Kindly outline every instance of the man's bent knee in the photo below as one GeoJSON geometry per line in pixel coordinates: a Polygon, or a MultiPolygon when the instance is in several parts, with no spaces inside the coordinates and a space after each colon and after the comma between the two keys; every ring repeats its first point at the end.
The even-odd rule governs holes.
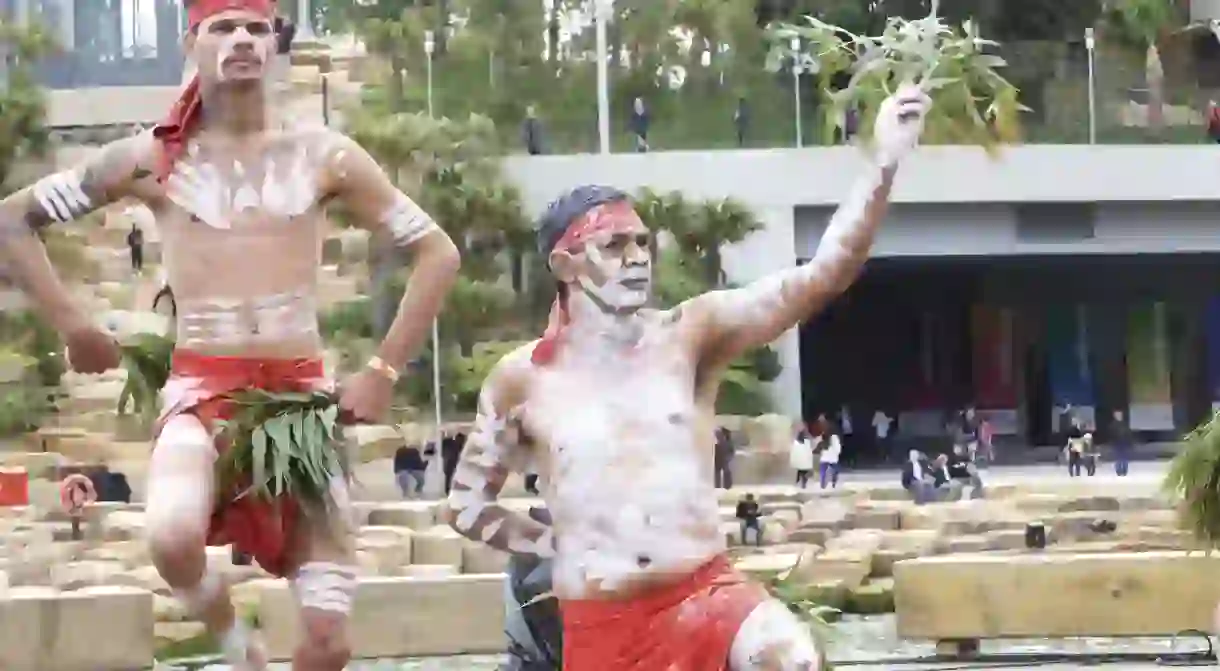
{"type": "MultiPolygon", "coordinates": [[[[197,418],[183,415],[169,420],[158,438],[150,464],[146,503],[146,525],[150,547],[154,561],[163,572],[190,574],[182,577],[197,579],[204,560],[204,545],[213,502],[212,481],[215,453],[210,435],[197,418]]],[[[166,579],[174,585],[173,575],[165,575],[166,579]]]]}
{"type": "Polygon", "coordinates": [[[730,670],[735,671],[821,671],[823,660],[807,625],[803,623],[781,602],[771,599],[757,606],[744,621],[735,638],[730,653],[730,670]]]}

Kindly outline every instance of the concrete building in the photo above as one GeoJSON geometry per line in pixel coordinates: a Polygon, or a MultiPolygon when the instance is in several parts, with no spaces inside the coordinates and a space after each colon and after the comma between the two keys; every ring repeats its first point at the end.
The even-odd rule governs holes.
{"type": "MultiPolygon", "coordinates": [[[[1128,411],[1133,428],[1155,434],[1188,428],[1220,401],[1220,203],[1220,172],[1215,146],[1034,146],[1011,147],[995,160],[976,148],[926,147],[904,165],[894,190],[890,216],[876,243],[873,259],[858,284],[821,316],[784,336],[777,345],[785,369],[773,389],[778,410],[807,417],[849,405],[856,430],[867,429],[876,408],[899,417],[901,434],[942,436],[945,413],[972,401],[989,414],[997,431],[1035,444],[1055,444],[1064,406],[1104,427],[1113,410],[1128,411]]],[[[742,283],[811,258],[831,214],[865,167],[857,150],[843,147],[822,149],[512,157],[506,167],[535,213],[563,189],[582,183],[607,183],[626,189],[680,190],[690,199],[732,197],[750,206],[767,227],[725,254],[730,278],[742,283]]]]}

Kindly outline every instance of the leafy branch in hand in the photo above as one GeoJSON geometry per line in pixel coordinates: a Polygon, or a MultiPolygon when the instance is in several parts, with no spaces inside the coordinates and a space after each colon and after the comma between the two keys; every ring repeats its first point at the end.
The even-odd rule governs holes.
{"type": "Polygon", "coordinates": [[[824,142],[832,142],[838,129],[845,127],[847,114],[850,109],[859,114],[859,130],[870,133],[881,102],[904,83],[915,83],[932,96],[935,103],[926,122],[925,139],[930,142],[979,145],[992,152],[998,145],[1019,140],[1019,114],[1029,110],[1018,102],[1018,89],[997,71],[1007,65],[1003,58],[991,52],[999,43],[981,38],[973,21],[965,21],[959,28],[947,24],[937,13],[938,3],[934,2],[930,15],[919,19],[890,18],[879,36],[859,35],[811,16],[805,18],[805,25],[779,23],[769,29],[773,45],[768,56],[768,68],[776,72],[787,63],[794,63],[799,72],[815,75],[821,91],[829,91],[832,81],[840,75],[851,75],[845,88],[824,94],[829,108],[823,119],[824,142]],[[791,44],[795,38],[802,47],[794,54],[791,44]]]}

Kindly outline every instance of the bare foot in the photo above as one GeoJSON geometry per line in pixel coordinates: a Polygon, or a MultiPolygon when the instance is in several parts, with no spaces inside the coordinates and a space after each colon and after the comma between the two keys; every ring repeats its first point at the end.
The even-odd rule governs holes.
{"type": "Polygon", "coordinates": [[[259,633],[252,630],[243,622],[237,622],[230,631],[221,638],[221,648],[227,662],[233,666],[233,671],[265,671],[269,663],[268,653],[259,633]]]}

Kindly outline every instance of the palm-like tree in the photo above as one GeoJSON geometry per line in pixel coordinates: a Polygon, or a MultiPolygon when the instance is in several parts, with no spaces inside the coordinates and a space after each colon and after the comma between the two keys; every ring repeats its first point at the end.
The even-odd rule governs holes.
{"type": "Polygon", "coordinates": [[[1164,125],[1164,71],[1158,45],[1177,29],[1185,25],[1187,16],[1180,4],[1174,0],[1107,0],[1104,6],[1106,27],[1113,37],[1144,50],[1145,82],[1147,89],[1148,126],[1151,132],[1159,135],[1164,125]]]}
{"type": "MultiPolygon", "coordinates": [[[[355,115],[352,121],[351,135],[384,165],[400,188],[413,198],[442,225],[463,252],[465,277],[491,282],[499,276],[497,254],[506,248],[510,239],[519,239],[529,228],[517,191],[502,178],[498,161],[500,149],[495,126],[488,118],[474,115],[463,121],[432,118],[424,114],[383,114],[367,113],[355,115]]],[[[378,336],[385,331],[396,309],[399,292],[394,290],[393,280],[401,260],[387,240],[376,239],[373,245],[375,324],[378,336]]]]}
{"type": "Polygon", "coordinates": [[[697,260],[702,265],[704,280],[710,288],[722,286],[725,280],[722,258],[722,246],[739,242],[762,228],[762,224],[747,207],[731,199],[716,200],[694,203],[687,201],[679,191],[661,195],[645,189],[637,200],[641,218],[656,232],[664,231],[672,235],[675,243],[687,259],[697,260]]]}
{"type": "Polygon", "coordinates": [[[37,27],[25,27],[0,18],[0,52],[10,56],[7,65],[0,64],[0,194],[16,186],[9,183],[14,165],[21,159],[42,157],[48,147],[49,133],[45,125],[46,109],[45,97],[30,68],[38,59],[49,52],[54,45],[48,34],[37,27]]]}

